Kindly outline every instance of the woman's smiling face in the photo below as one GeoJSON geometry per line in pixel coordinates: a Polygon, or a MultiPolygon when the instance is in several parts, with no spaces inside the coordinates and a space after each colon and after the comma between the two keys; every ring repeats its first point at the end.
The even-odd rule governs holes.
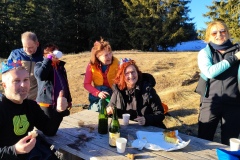
{"type": "Polygon", "coordinates": [[[127,86],[128,89],[130,89],[134,87],[135,87],[136,84],[138,80],[138,73],[136,69],[133,65],[128,66],[125,70],[124,74],[125,76],[125,82],[127,86]]]}
{"type": "Polygon", "coordinates": [[[228,33],[224,27],[224,26],[217,24],[213,26],[212,27],[210,31],[210,36],[209,40],[215,44],[220,45],[227,41],[229,38],[229,37],[228,33]]]}

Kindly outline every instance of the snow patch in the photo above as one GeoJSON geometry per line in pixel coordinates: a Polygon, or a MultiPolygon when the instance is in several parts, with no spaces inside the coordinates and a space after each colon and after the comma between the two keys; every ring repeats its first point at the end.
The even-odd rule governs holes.
{"type": "Polygon", "coordinates": [[[169,47],[168,50],[171,51],[199,51],[205,47],[206,45],[206,43],[202,40],[196,40],[192,41],[178,43],[175,47],[169,47]]]}

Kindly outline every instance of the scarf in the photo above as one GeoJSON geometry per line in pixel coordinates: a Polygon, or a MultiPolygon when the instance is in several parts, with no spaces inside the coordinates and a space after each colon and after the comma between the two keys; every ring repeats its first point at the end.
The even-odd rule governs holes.
{"type": "Polygon", "coordinates": [[[214,49],[219,50],[226,50],[234,45],[232,43],[228,38],[228,40],[223,43],[224,44],[218,45],[212,42],[209,43],[214,49]]]}
{"type": "Polygon", "coordinates": [[[51,62],[53,63],[52,64],[53,68],[57,69],[57,67],[59,64],[60,60],[55,60],[51,62]]]}

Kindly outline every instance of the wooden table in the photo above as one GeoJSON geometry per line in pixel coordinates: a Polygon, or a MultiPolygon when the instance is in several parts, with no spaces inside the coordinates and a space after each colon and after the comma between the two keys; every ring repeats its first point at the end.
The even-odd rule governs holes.
{"type": "MultiPolygon", "coordinates": [[[[117,153],[116,148],[109,147],[108,140],[108,134],[102,135],[98,134],[98,113],[88,110],[83,110],[83,111],[76,113],[64,118],[56,135],[52,137],[44,137],[49,143],[53,144],[55,148],[60,150],[63,154],[64,159],[68,160],[72,159],[76,160],[81,159],[96,159],[100,160],[117,159],[117,160],[128,159],[125,155],[129,153],[135,154],[135,159],[159,159],[163,160],[168,159],[177,159],[175,160],[184,159],[217,159],[216,148],[228,148],[230,147],[222,144],[201,139],[191,136],[179,133],[179,136],[185,141],[191,140],[189,145],[182,149],[169,152],[163,151],[152,151],[147,149],[139,150],[135,148],[127,147],[125,153],[121,154],[117,153]],[[84,125],[81,124],[84,122],[84,125]]],[[[121,129],[120,133],[121,137],[127,138],[128,134],[136,137],[136,131],[140,130],[144,131],[159,132],[164,131],[160,128],[149,126],[147,127],[138,125],[135,121],[130,121],[130,124],[127,126],[122,125],[122,119],[118,119],[121,125],[121,129]]],[[[111,120],[109,117],[109,122],[111,120]]]]}

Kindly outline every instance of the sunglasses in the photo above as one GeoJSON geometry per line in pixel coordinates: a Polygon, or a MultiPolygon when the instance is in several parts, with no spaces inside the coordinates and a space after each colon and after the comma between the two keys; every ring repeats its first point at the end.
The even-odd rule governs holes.
{"type": "Polygon", "coordinates": [[[218,31],[214,31],[210,34],[213,36],[216,36],[218,32],[223,35],[227,34],[226,33],[226,30],[224,29],[222,29],[218,31]]]}

